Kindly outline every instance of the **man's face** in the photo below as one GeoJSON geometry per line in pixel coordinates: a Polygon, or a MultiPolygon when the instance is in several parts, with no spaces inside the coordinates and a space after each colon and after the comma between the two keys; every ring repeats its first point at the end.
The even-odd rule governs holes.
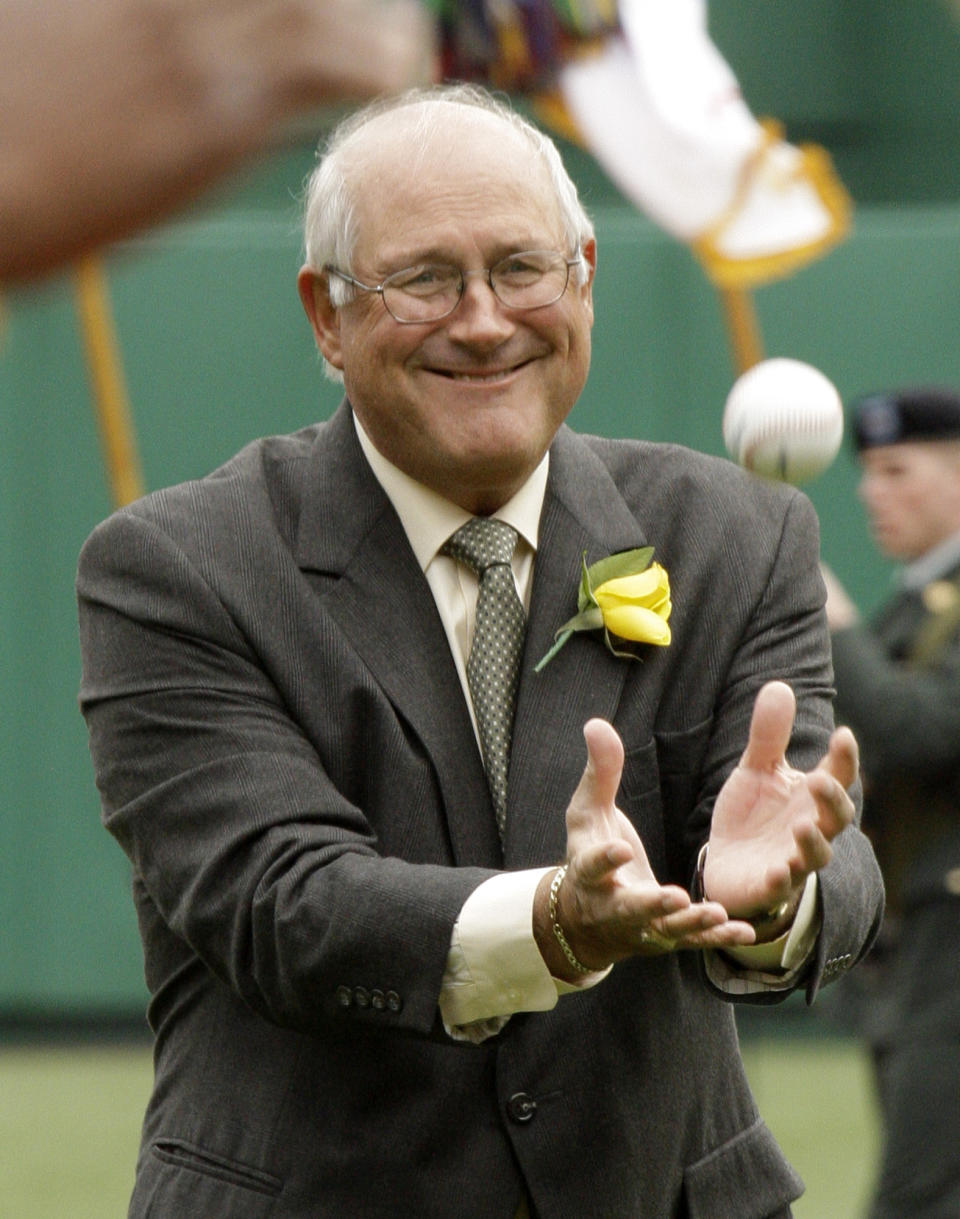
{"type": "MultiPolygon", "coordinates": [[[[585,250],[591,275],[581,285],[573,268],[565,294],[554,304],[532,311],[511,310],[500,303],[483,274],[468,277],[458,308],[438,322],[402,325],[393,319],[378,294],[364,293],[333,314],[329,327],[314,325],[321,351],[343,374],[347,395],[377,450],[410,475],[475,514],[493,511],[514,493],[536,467],[580,393],[589,368],[594,248],[585,250]]],[[[559,208],[545,171],[531,163],[530,149],[509,129],[483,112],[452,119],[413,167],[406,143],[404,118],[383,119],[353,184],[357,224],[352,273],[367,285],[421,261],[450,263],[468,272],[488,268],[509,253],[537,249],[573,255],[565,240],[559,208]]],[[[313,282],[313,294],[324,293],[323,283],[313,282]]]]}
{"type": "Polygon", "coordinates": [[[887,556],[903,561],[910,561],[921,556],[960,529],[960,442],[906,442],[865,450],[861,455],[862,474],[858,491],[868,513],[873,534],[878,546],[887,556]]]}

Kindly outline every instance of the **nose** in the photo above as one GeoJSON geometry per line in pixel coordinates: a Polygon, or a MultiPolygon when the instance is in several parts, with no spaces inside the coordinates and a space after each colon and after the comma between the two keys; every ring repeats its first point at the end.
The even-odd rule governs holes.
{"type": "Polygon", "coordinates": [[[449,329],[450,337],[456,340],[493,346],[498,344],[515,331],[515,324],[506,309],[494,293],[486,271],[478,270],[464,273],[464,284],[462,297],[457,308],[450,318],[449,329]]]}

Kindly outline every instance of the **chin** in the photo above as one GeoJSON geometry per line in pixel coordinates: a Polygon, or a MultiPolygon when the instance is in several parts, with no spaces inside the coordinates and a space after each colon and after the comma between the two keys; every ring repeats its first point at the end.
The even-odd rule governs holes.
{"type": "Polygon", "coordinates": [[[909,562],[920,556],[910,547],[898,542],[896,538],[884,535],[876,535],[874,539],[877,547],[885,557],[897,562],[909,562]]]}
{"type": "Polygon", "coordinates": [[[542,435],[540,430],[517,425],[517,413],[515,408],[509,411],[488,413],[482,417],[479,412],[471,421],[473,425],[464,430],[455,446],[457,461],[464,465],[474,465],[489,471],[515,469],[528,464],[532,457],[534,466],[548,446],[552,437],[542,435]]]}
{"type": "Polygon", "coordinates": [[[468,455],[452,456],[445,469],[445,497],[466,507],[464,500],[469,499],[471,506],[468,510],[481,514],[494,511],[514,495],[532,473],[541,459],[512,451],[479,452],[475,450],[468,455]]]}

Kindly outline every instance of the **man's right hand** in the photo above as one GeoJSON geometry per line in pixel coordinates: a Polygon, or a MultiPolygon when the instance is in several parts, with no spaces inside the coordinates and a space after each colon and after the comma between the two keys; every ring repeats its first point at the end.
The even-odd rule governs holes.
{"type": "MultiPolygon", "coordinates": [[[[642,842],[628,818],[615,805],[625,756],[620,738],[609,722],[594,718],[583,729],[589,755],[584,773],[567,810],[567,871],[557,895],[557,920],[572,952],[583,965],[596,971],[626,957],[686,949],[721,948],[755,943],[755,933],[748,923],[728,918],[726,910],[716,902],[694,902],[685,889],[675,885],[661,885],[653,874],[642,842]]],[[[534,909],[534,932],[543,957],[554,976],[573,982],[580,976],[565,957],[549,917],[549,893],[553,873],[546,875],[538,889],[534,909]]]]}

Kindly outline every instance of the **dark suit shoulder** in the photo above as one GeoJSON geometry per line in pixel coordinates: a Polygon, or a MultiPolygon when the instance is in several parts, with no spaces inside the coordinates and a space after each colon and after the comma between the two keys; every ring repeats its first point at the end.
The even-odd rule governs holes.
{"type": "Polygon", "coordinates": [[[210,472],[203,481],[227,478],[252,479],[263,478],[268,479],[292,464],[309,459],[319,438],[327,425],[323,423],[314,423],[294,433],[261,437],[250,442],[224,464],[210,472]]]}
{"type": "Polygon", "coordinates": [[[246,533],[254,519],[261,532],[271,520],[278,535],[289,540],[295,534],[305,474],[325,424],[314,424],[293,434],[262,437],[247,444],[229,460],[206,475],[154,491],[111,515],[95,532],[123,529],[123,521],[135,517],[148,521],[180,543],[188,543],[207,530],[223,544],[246,533]]]}
{"type": "Polygon", "coordinates": [[[724,508],[734,506],[741,510],[782,515],[790,501],[804,495],[788,485],[763,479],[743,469],[727,459],[707,454],[676,444],[583,435],[582,439],[603,462],[627,502],[647,501],[658,496],[724,508]]]}
{"type": "Polygon", "coordinates": [[[706,567],[736,551],[738,566],[756,564],[759,571],[765,568],[778,548],[785,531],[804,537],[814,562],[819,550],[819,522],[810,500],[795,488],[763,479],[726,460],[678,445],[634,440],[614,440],[589,435],[573,437],[572,446],[564,446],[567,469],[577,461],[577,444],[581,461],[598,460],[636,521],[641,534],[656,548],[661,559],[695,552],[706,567]]]}

